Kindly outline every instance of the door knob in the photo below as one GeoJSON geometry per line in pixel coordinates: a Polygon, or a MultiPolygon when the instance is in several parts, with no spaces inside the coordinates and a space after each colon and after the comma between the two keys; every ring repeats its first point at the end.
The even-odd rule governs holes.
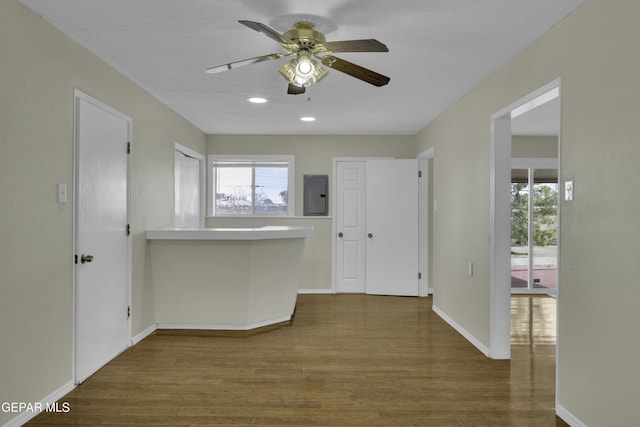
{"type": "Polygon", "coordinates": [[[343,233],[341,232],[339,232],[338,235],[338,237],[343,237],[343,233]]]}
{"type": "Polygon", "coordinates": [[[93,261],[93,257],[92,255],[88,255],[82,254],[81,257],[81,262],[82,264],[89,263],[93,261]]]}
{"type": "Polygon", "coordinates": [[[372,233],[368,233],[368,238],[373,238],[373,234],[372,233]]]}

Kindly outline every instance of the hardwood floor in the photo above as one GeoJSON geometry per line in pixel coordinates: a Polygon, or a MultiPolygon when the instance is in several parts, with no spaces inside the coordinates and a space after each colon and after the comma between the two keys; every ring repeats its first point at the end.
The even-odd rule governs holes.
{"type": "Polygon", "coordinates": [[[252,333],[223,333],[192,331],[158,331],[119,356],[60,401],[70,404],[69,413],[41,413],[29,425],[115,425],[354,426],[566,426],[554,413],[555,360],[555,300],[545,297],[514,297],[512,303],[513,357],[511,361],[489,360],[432,312],[432,298],[389,297],[357,295],[299,295],[295,320],[283,326],[252,333]]]}

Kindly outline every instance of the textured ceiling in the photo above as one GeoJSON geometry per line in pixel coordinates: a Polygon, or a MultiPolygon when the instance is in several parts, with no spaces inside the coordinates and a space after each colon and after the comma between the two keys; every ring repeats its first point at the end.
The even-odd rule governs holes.
{"type": "Polygon", "coordinates": [[[21,2],[145,89],[208,134],[415,134],[478,83],[575,9],[584,0],[322,0],[21,0],[21,2]],[[300,17],[314,22],[330,41],[375,38],[389,46],[389,53],[344,53],[335,55],[391,77],[389,85],[377,88],[334,70],[322,81],[299,96],[286,95],[286,82],[275,72],[287,59],[263,62],[213,75],[203,72],[207,67],[281,51],[276,42],[238,23],[242,19],[262,22],[283,33],[300,17]],[[260,105],[249,104],[246,99],[253,96],[264,96],[270,102],[260,105]],[[317,122],[303,123],[298,120],[303,115],[316,116],[317,122]]]}

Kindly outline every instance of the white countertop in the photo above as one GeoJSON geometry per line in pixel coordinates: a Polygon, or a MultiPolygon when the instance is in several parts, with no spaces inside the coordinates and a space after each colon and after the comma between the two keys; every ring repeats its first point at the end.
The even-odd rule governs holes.
{"type": "Polygon", "coordinates": [[[255,240],[278,239],[301,238],[311,237],[313,234],[313,227],[289,226],[266,226],[257,228],[205,228],[201,229],[171,228],[151,230],[147,230],[146,237],[149,240],[255,240]]]}

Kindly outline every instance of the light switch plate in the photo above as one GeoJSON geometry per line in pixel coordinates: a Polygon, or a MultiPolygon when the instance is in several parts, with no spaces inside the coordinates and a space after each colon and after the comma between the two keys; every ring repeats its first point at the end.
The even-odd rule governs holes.
{"type": "Polygon", "coordinates": [[[565,201],[573,201],[574,197],[574,185],[573,180],[569,180],[571,181],[565,181],[565,201]]]}

